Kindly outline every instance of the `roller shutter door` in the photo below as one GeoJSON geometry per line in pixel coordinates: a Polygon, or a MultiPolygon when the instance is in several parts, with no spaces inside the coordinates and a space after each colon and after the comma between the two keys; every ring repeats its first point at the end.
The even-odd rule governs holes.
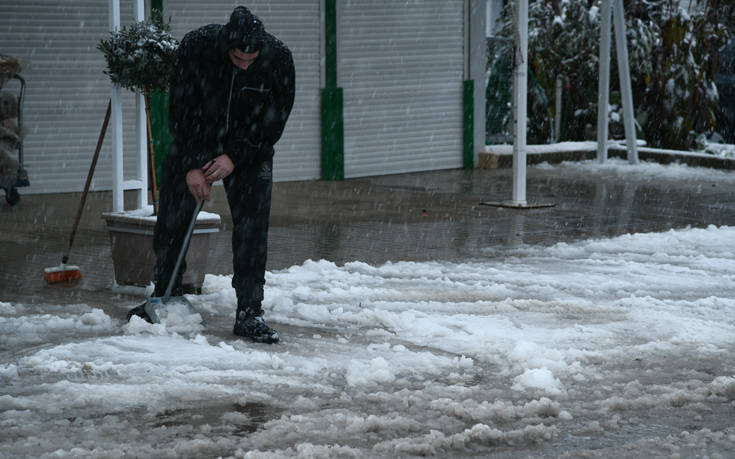
{"type": "MultiPolygon", "coordinates": [[[[110,79],[103,73],[105,66],[103,55],[96,47],[100,40],[109,34],[108,2],[96,0],[77,0],[60,2],[56,0],[25,0],[16,2],[4,1],[0,6],[0,53],[20,58],[25,67],[21,74],[27,83],[24,107],[24,124],[27,134],[24,144],[24,157],[31,184],[30,188],[21,188],[21,193],[65,192],[82,190],[84,185],[111,92],[110,79]]],[[[135,171],[135,140],[134,97],[127,90],[123,100],[124,116],[125,179],[131,179],[135,171]]],[[[103,146],[92,186],[94,190],[111,189],[111,144],[109,135],[103,146]]],[[[121,24],[129,23],[133,16],[132,1],[121,1],[121,24]]],[[[16,80],[11,80],[3,88],[17,95],[20,87],[16,80]]]]}
{"type": "Polygon", "coordinates": [[[172,34],[179,40],[189,31],[206,24],[215,23],[221,24],[226,22],[235,6],[244,4],[262,19],[267,31],[281,39],[293,52],[296,75],[296,93],[294,107],[281,140],[276,144],[274,162],[274,179],[281,181],[319,178],[321,168],[320,79],[320,12],[318,0],[291,1],[258,0],[245,3],[238,1],[164,0],[164,17],[171,17],[172,34]]]}
{"type": "Polygon", "coordinates": [[[461,167],[462,162],[462,96],[464,59],[463,0],[440,1],[428,0],[397,1],[387,0],[339,0],[338,5],[338,81],[344,92],[345,176],[350,177],[461,167]]]}

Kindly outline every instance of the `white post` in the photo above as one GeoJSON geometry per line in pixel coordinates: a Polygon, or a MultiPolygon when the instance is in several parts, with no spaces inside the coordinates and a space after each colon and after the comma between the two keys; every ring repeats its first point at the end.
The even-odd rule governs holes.
{"type": "Polygon", "coordinates": [[[555,114],[554,119],[553,142],[558,143],[560,139],[560,134],[562,115],[561,117],[562,107],[562,99],[563,77],[559,74],[556,79],[555,96],[555,114]]]}
{"type": "MultiPolygon", "coordinates": [[[[145,111],[145,102],[143,94],[136,94],[136,123],[137,163],[137,178],[139,182],[135,188],[138,190],[137,203],[138,208],[141,209],[147,206],[148,174],[148,156],[147,151],[148,147],[147,138],[147,121],[145,111]]],[[[141,21],[145,20],[145,9],[144,0],[136,0],[134,4],[134,16],[136,21],[141,21]]]]}
{"type": "Polygon", "coordinates": [[[522,207],[526,206],[526,180],[527,152],[526,135],[527,113],[527,68],[528,62],[527,58],[528,42],[528,0],[517,0],[514,15],[515,28],[517,32],[515,39],[514,54],[513,116],[514,128],[513,161],[513,178],[512,205],[522,207]]]}
{"type": "Polygon", "coordinates": [[[597,138],[598,142],[597,155],[598,162],[603,163],[607,160],[608,152],[607,148],[608,138],[608,118],[610,63],[611,18],[610,9],[610,4],[611,0],[602,0],[600,11],[601,17],[599,63],[598,100],[597,138]]]}
{"type": "Polygon", "coordinates": [[[626,27],[624,17],[624,10],[622,0],[616,0],[614,11],[614,22],[616,49],[617,55],[622,101],[624,116],[624,124],[627,149],[627,154],[629,163],[634,164],[638,163],[638,157],[632,92],[629,62],[626,35],[626,27]]]}
{"type": "MultiPolygon", "coordinates": [[[[124,210],[123,173],[123,156],[122,101],[122,91],[120,85],[114,85],[112,90],[111,101],[111,122],[112,144],[112,176],[113,212],[119,212],[124,210]]],[[[109,25],[112,32],[119,30],[120,26],[120,4],[119,0],[109,0],[109,25]]]]}

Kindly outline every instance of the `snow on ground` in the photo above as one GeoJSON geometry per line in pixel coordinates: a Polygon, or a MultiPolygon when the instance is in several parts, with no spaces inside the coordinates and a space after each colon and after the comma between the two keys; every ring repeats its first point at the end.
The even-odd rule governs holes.
{"type": "Polygon", "coordinates": [[[557,244],[550,247],[524,246],[500,252],[488,250],[471,263],[404,262],[373,266],[358,261],[339,266],[327,261],[312,261],[267,275],[266,318],[281,331],[282,343],[274,346],[250,344],[230,336],[235,298],[228,276],[207,276],[202,295],[188,297],[207,322],[203,331],[198,325],[173,330],[135,319],[126,325],[94,305],[27,305],[0,301],[0,457],[371,457],[420,456],[457,457],[496,454],[502,457],[641,457],[727,457],[735,447],[735,227],[708,227],[557,244]]]}
{"type": "Polygon", "coordinates": [[[698,184],[700,187],[709,181],[717,179],[732,183],[735,179],[732,171],[725,170],[691,166],[681,163],[662,164],[650,161],[642,161],[632,166],[627,160],[619,158],[610,158],[604,163],[600,164],[595,160],[567,161],[556,164],[545,162],[533,166],[539,169],[556,169],[582,172],[589,177],[616,177],[622,179],[632,179],[639,178],[643,179],[670,180],[680,183],[698,184]]]}
{"type": "Polygon", "coordinates": [[[735,145],[731,144],[713,143],[707,143],[705,147],[705,152],[717,156],[727,158],[735,158],[735,145]]]}
{"type": "MultiPolygon", "coordinates": [[[[663,149],[662,148],[646,147],[646,142],[639,139],[637,143],[639,152],[646,152],[657,153],[676,156],[688,156],[709,157],[714,156],[722,158],[735,158],[735,145],[714,142],[710,142],[705,139],[702,140],[702,144],[700,149],[696,151],[663,149]]],[[[582,151],[593,152],[597,151],[598,146],[596,141],[570,141],[548,144],[526,145],[526,152],[529,154],[538,154],[561,153],[578,152],[582,151]]],[[[513,153],[513,144],[494,144],[484,146],[484,152],[489,153],[505,155],[509,155],[513,153]]],[[[615,140],[608,141],[608,148],[618,150],[627,150],[625,141],[615,140]]]]}

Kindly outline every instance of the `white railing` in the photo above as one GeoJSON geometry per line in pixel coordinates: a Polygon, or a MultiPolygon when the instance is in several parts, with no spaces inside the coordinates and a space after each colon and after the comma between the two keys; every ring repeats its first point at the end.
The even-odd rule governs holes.
{"type": "MultiPolygon", "coordinates": [[[[124,190],[137,190],[137,208],[143,208],[147,206],[148,172],[145,107],[143,94],[136,94],[136,166],[136,178],[124,181],[123,137],[122,88],[118,85],[114,85],[111,93],[112,108],[111,113],[112,165],[112,180],[113,212],[119,212],[124,211],[124,190]]],[[[109,0],[109,23],[111,32],[120,30],[120,0],[109,0]]],[[[141,21],[145,19],[145,11],[144,0],[134,0],[134,21],[141,21]]]]}

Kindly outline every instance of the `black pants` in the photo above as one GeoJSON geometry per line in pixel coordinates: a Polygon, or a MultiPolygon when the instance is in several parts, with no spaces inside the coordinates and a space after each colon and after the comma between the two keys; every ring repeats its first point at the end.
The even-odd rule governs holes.
{"type": "MultiPolygon", "coordinates": [[[[232,174],[223,180],[233,222],[232,244],[233,254],[233,276],[232,285],[236,291],[238,302],[238,312],[245,311],[248,316],[259,316],[263,313],[261,305],[263,298],[264,277],[267,257],[267,237],[271,202],[272,180],[272,160],[249,166],[236,167],[232,174]]],[[[159,213],[154,233],[154,250],[156,255],[154,296],[163,296],[167,287],[188,226],[197,203],[186,186],[185,173],[175,173],[175,167],[167,157],[163,164],[159,213]]],[[[186,267],[184,263],[180,269],[172,292],[174,296],[182,294],[182,278],[186,267]]]]}

